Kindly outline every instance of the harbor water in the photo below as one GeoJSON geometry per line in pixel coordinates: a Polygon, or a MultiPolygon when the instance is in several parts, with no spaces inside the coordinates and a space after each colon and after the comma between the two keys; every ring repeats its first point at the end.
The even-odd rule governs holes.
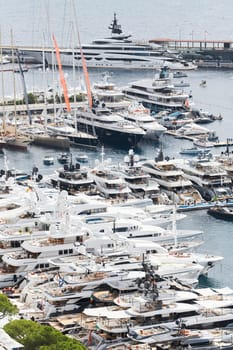
{"type": "MultiPolygon", "coordinates": [[[[108,27],[115,11],[124,30],[132,33],[135,39],[151,39],[156,37],[189,38],[191,34],[198,39],[203,39],[205,35],[213,39],[233,39],[233,26],[230,12],[231,4],[230,0],[225,0],[221,2],[213,0],[198,1],[186,0],[171,1],[153,0],[132,0],[115,2],[111,0],[78,0],[77,9],[81,38],[83,42],[87,43],[94,39],[108,35],[108,27]]],[[[1,41],[7,44],[12,42],[27,45],[43,45],[48,42],[48,28],[55,33],[59,42],[65,46],[65,38],[69,42],[62,29],[61,23],[67,19],[69,6],[65,12],[64,7],[70,2],[63,0],[55,0],[45,1],[27,0],[23,3],[16,0],[10,0],[6,3],[1,4],[1,24],[2,28],[1,41]],[[13,31],[13,39],[9,35],[13,31]]],[[[190,84],[188,90],[196,107],[210,112],[216,115],[222,114],[223,120],[214,122],[208,126],[211,130],[215,130],[220,140],[224,141],[228,138],[233,138],[233,72],[229,70],[206,70],[189,71],[186,79],[190,84]],[[202,79],[207,81],[206,87],[199,86],[202,79]]],[[[177,224],[177,228],[202,229],[204,243],[197,251],[224,256],[224,261],[211,270],[208,277],[200,280],[200,285],[206,285],[218,287],[223,286],[233,287],[233,262],[232,258],[233,244],[233,223],[218,220],[208,215],[206,210],[185,213],[187,217],[177,224]]],[[[27,152],[6,151],[9,167],[27,171],[31,171],[33,166],[37,166],[41,174],[48,174],[59,166],[57,162],[51,167],[47,167],[42,163],[45,154],[53,155],[56,161],[58,151],[32,146],[27,152]]],[[[154,158],[158,153],[161,145],[165,156],[174,157],[180,157],[179,151],[184,147],[192,147],[191,141],[182,140],[166,135],[158,142],[141,142],[134,151],[144,158],[154,158]]],[[[28,91],[39,89],[59,83],[59,78],[52,72],[47,72],[45,79],[41,69],[30,69],[25,74],[25,80],[28,91]]],[[[124,86],[135,80],[147,77],[153,77],[156,72],[148,71],[118,71],[110,71],[112,81],[118,86],[124,86]]],[[[2,83],[0,87],[0,96],[13,96],[13,85],[16,90],[16,94],[22,94],[22,83],[19,75],[13,75],[9,72],[2,72],[2,83]]],[[[111,158],[114,163],[122,161],[128,150],[117,148],[112,148],[104,145],[105,158],[111,158]]],[[[66,69],[65,73],[69,86],[80,83],[82,72],[78,71],[73,75],[72,69],[66,69]]],[[[100,158],[100,149],[95,150],[85,150],[89,158],[89,166],[94,165],[95,159],[100,158]]],[[[91,83],[98,81],[102,78],[103,71],[97,69],[89,71],[91,83]]],[[[4,168],[4,159],[0,157],[0,169],[4,168]]],[[[215,148],[212,153],[219,153],[225,149],[215,148]]],[[[72,147],[71,151],[74,155],[80,150],[72,147]]]]}

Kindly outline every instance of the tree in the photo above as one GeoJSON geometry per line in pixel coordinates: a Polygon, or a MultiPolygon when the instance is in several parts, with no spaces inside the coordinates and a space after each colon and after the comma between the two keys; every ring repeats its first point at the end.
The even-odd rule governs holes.
{"type": "Polygon", "coordinates": [[[65,342],[61,342],[47,346],[42,346],[41,345],[40,350],[83,350],[86,348],[74,339],[68,338],[65,342]]]}
{"type": "Polygon", "coordinates": [[[41,325],[36,322],[28,320],[15,320],[4,326],[4,330],[14,339],[18,342],[24,345],[25,350],[84,350],[85,348],[82,344],[75,340],[68,337],[60,332],[49,326],[41,325]]]}
{"type": "Polygon", "coordinates": [[[17,307],[10,302],[8,298],[5,294],[0,294],[0,318],[3,318],[8,315],[13,315],[17,313],[18,311],[17,307]]]}
{"type": "MultiPolygon", "coordinates": [[[[28,93],[27,98],[28,98],[28,102],[29,104],[33,104],[37,103],[37,99],[35,95],[32,93],[28,93]]],[[[26,102],[24,98],[24,104],[26,102]]]]}

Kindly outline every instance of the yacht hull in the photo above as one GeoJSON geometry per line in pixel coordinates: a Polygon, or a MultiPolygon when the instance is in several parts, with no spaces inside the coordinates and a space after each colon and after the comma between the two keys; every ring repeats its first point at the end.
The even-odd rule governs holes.
{"type": "MultiPolygon", "coordinates": [[[[96,135],[97,135],[100,142],[104,144],[108,144],[116,146],[125,148],[126,147],[133,147],[137,145],[144,135],[142,134],[138,134],[130,133],[119,130],[109,129],[102,127],[98,126],[94,126],[96,135]]],[[[79,128],[82,128],[91,132],[93,128],[93,125],[88,125],[84,123],[86,122],[80,122],[79,120],[78,124],[79,128]]]]}
{"type": "Polygon", "coordinates": [[[91,137],[85,136],[75,136],[72,135],[68,136],[68,138],[73,145],[81,146],[85,147],[89,147],[93,148],[97,147],[98,142],[98,138],[91,135],[89,136],[91,137]]]}

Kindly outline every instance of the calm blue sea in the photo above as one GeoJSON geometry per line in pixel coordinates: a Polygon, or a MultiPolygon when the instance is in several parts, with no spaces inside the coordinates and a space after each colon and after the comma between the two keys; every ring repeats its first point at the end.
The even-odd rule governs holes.
{"type": "MultiPolygon", "coordinates": [[[[59,46],[73,46],[74,40],[74,26],[78,24],[82,42],[87,43],[97,38],[101,38],[109,35],[108,27],[112,20],[115,11],[124,30],[132,34],[135,39],[146,40],[158,37],[193,39],[233,39],[232,0],[219,1],[215,0],[178,0],[174,1],[156,0],[81,0],[77,1],[63,0],[10,0],[0,2],[0,16],[1,20],[0,37],[0,43],[8,44],[35,45],[51,45],[51,32],[55,33],[59,46]],[[75,1],[75,12],[73,7],[75,1]]],[[[192,91],[193,101],[197,107],[207,110],[215,114],[222,113],[223,121],[217,121],[210,125],[210,129],[215,130],[220,139],[233,138],[233,71],[200,70],[193,72],[189,72],[187,80],[192,85],[188,89],[192,91]],[[200,83],[203,79],[207,81],[207,88],[200,87],[200,83]]],[[[233,288],[233,224],[215,219],[207,215],[206,211],[187,213],[187,218],[178,224],[178,228],[185,228],[202,229],[205,243],[198,251],[224,256],[224,261],[210,272],[209,277],[200,281],[201,284],[216,286],[229,286],[233,288]]],[[[30,171],[35,164],[42,173],[48,173],[54,170],[43,165],[42,161],[44,154],[52,154],[56,157],[56,151],[32,146],[28,153],[23,153],[7,151],[9,166],[30,171]]],[[[13,96],[13,85],[17,94],[22,92],[21,76],[4,73],[1,78],[0,91],[0,96],[13,96]]],[[[120,86],[125,85],[134,80],[146,77],[152,77],[156,72],[111,71],[113,82],[120,86]]],[[[189,141],[182,141],[166,136],[161,140],[165,155],[177,157],[181,147],[192,146],[189,141]]],[[[44,86],[43,73],[39,70],[34,70],[24,74],[28,90],[38,89],[44,86]]],[[[159,150],[160,145],[156,143],[143,143],[137,147],[137,153],[148,158],[154,158],[159,150]]],[[[105,147],[105,157],[111,158],[114,163],[122,160],[127,151],[105,147]]],[[[100,80],[102,76],[102,71],[92,70],[90,74],[91,83],[100,80]]],[[[91,165],[99,156],[99,150],[87,151],[91,165]]],[[[65,71],[68,84],[72,84],[73,75],[71,70],[65,71]]],[[[54,79],[60,80],[48,72],[46,84],[50,85],[54,79]]],[[[3,168],[3,159],[0,157],[0,168],[3,168]]],[[[222,151],[216,148],[216,153],[222,151]]],[[[78,151],[74,149],[71,153],[78,151]]]]}

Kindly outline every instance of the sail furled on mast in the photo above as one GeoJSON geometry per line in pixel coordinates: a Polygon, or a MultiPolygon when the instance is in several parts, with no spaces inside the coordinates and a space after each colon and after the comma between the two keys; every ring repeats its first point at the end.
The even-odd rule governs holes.
{"type": "Polygon", "coordinates": [[[55,37],[54,34],[52,36],[55,49],[57,62],[59,71],[60,78],[60,82],[62,87],[65,101],[67,110],[69,113],[71,110],[70,101],[69,101],[67,85],[66,82],[62,68],[62,64],[61,61],[59,48],[55,37]]]}

